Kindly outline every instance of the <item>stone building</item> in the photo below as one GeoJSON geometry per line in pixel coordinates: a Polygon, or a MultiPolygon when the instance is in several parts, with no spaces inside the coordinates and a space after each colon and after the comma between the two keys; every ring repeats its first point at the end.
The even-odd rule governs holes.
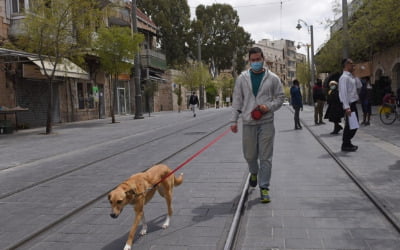
{"type": "MultiPolygon", "coordinates": [[[[45,126],[50,90],[53,95],[53,104],[52,115],[53,123],[59,123],[104,118],[110,116],[110,111],[112,96],[110,77],[101,69],[99,60],[95,55],[88,53],[85,59],[86,63],[82,68],[65,58],[56,71],[56,77],[52,88],[50,88],[44,75],[45,68],[39,63],[37,55],[15,50],[0,48],[0,106],[11,108],[18,106],[29,109],[25,112],[17,113],[19,124],[28,127],[45,126]]],[[[158,29],[155,23],[138,9],[137,12],[138,31],[145,35],[145,41],[142,45],[140,54],[141,64],[141,85],[142,95],[151,86],[155,86],[153,91],[142,99],[142,112],[166,110],[170,106],[161,104],[164,93],[163,89],[168,89],[171,85],[167,86],[164,73],[166,69],[165,55],[156,49],[155,39],[158,29]]],[[[24,9],[29,8],[30,0],[23,0],[15,1],[0,1],[0,41],[3,45],[10,37],[19,34],[21,22],[24,18],[24,9]]],[[[130,71],[118,76],[115,97],[114,114],[129,114],[135,111],[135,85],[130,71]]],[[[130,26],[130,5],[122,1],[114,1],[120,4],[106,21],[108,25],[130,26]]],[[[15,120],[12,116],[5,119],[15,120]]]]}
{"type": "Polygon", "coordinates": [[[272,71],[279,76],[283,84],[287,86],[291,86],[292,82],[296,77],[296,66],[299,61],[304,63],[305,59],[305,55],[300,54],[296,52],[296,48],[293,41],[287,40],[275,40],[263,39],[254,45],[262,48],[263,52],[266,62],[271,70],[272,71]]]}

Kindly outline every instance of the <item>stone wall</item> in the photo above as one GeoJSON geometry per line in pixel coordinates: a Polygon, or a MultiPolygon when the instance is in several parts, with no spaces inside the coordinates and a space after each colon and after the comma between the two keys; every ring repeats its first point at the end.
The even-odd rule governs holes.
{"type": "Polygon", "coordinates": [[[392,89],[394,92],[400,85],[400,43],[399,45],[389,48],[382,52],[377,53],[373,56],[372,65],[372,83],[379,79],[380,76],[386,76],[391,79],[392,89]]]}

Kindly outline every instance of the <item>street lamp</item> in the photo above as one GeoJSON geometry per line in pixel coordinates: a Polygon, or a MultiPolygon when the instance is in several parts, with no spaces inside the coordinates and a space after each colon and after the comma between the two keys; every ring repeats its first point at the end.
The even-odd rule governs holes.
{"type": "Polygon", "coordinates": [[[296,27],[299,31],[302,27],[300,23],[301,22],[307,27],[309,32],[311,35],[311,79],[312,87],[315,83],[315,76],[314,59],[314,44],[313,29],[313,25],[308,25],[304,20],[300,19],[298,19],[298,23],[296,27]]]}

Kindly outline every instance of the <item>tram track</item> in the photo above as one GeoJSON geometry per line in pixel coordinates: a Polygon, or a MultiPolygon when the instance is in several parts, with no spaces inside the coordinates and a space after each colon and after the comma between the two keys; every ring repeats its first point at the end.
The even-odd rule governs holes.
{"type": "MultiPolygon", "coordinates": [[[[334,160],[357,186],[377,208],[399,233],[399,223],[396,217],[386,208],[385,204],[381,202],[351,170],[329,147],[315,132],[302,121],[304,126],[324,149],[334,160]]],[[[34,243],[41,239],[41,237],[51,230],[55,229],[70,219],[88,209],[97,202],[104,198],[111,189],[101,193],[97,196],[83,204],[57,218],[50,223],[36,230],[19,241],[7,247],[6,249],[18,249],[25,246],[29,243],[34,243]]],[[[237,227],[240,227],[242,217],[244,216],[244,205],[247,201],[248,193],[248,186],[247,184],[248,178],[246,178],[236,211],[233,217],[233,221],[231,225],[225,245],[224,250],[232,249],[236,249],[236,241],[240,232],[237,227]]],[[[192,125],[187,134],[193,134],[202,135],[201,137],[182,147],[158,162],[163,162],[174,157],[176,155],[212,135],[223,128],[227,128],[228,124],[223,124],[223,125],[207,132],[192,132],[197,130],[192,125]]],[[[156,141],[157,138],[153,138],[152,143],[156,141]]],[[[176,131],[183,132],[182,128],[176,131]]],[[[212,119],[210,119],[204,122],[208,122],[212,119]]],[[[166,134],[164,138],[168,137],[166,134]]],[[[146,143],[151,143],[150,141],[146,143]]]]}
{"type": "MultiPolygon", "coordinates": [[[[351,180],[368,199],[377,209],[383,216],[393,227],[400,235],[400,222],[396,215],[392,213],[384,203],[369,189],[357,175],[353,173],[349,167],[341,160],[339,156],[335,154],[325,142],[301,119],[302,126],[307,129],[313,137],[324,149],[329,155],[346,174],[351,180]]],[[[250,177],[250,173],[246,179],[241,194],[229,232],[223,250],[232,250],[237,249],[237,242],[240,231],[239,229],[242,219],[245,214],[246,203],[249,196],[249,188],[248,181],[250,177]]],[[[293,113],[292,109],[288,109],[293,113]]]]}
{"type": "MultiPolygon", "coordinates": [[[[67,220],[84,211],[100,200],[104,198],[114,187],[112,187],[104,192],[82,204],[68,212],[60,216],[51,222],[44,226],[38,229],[33,232],[10,245],[4,248],[8,250],[17,249],[33,241],[50,230],[56,227],[61,224],[67,220]]],[[[181,133],[186,130],[192,130],[195,128],[193,126],[189,126],[183,129],[181,128],[172,133],[155,138],[139,145],[137,145],[102,158],[85,165],[70,170],[56,176],[52,177],[30,186],[20,190],[19,192],[25,191],[30,188],[37,186],[45,182],[56,179],[60,177],[77,171],[94,164],[108,159],[116,156],[139,148],[150,143],[153,143],[159,140],[181,133]]],[[[183,146],[166,157],[160,160],[155,164],[163,162],[168,160],[172,158],[181,152],[186,150],[210,136],[214,134],[218,131],[227,127],[229,123],[226,123],[215,128],[208,132],[204,132],[202,136],[187,144],[183,146]]],[[[211,119],[200,122],[201,124],[209,122],[213,119],[211,119]]],[[[7,197],[11,196],[18,192],[13,192],[13,194],[9,194],[7,197]]],[[[2,199],[7,198],[3,195],[2,199]]]]}
{"type": "MultiPolygon", "coordinates": [[[[311,134],[317,141],[326,151],[338,165],[347,175],[353,182],[367,197],[375,206],[378,210],[391,225],[395,228],[398,233],[400,233],[400,221],[387,207],[371,190],[367,187],[359,177],[355,174],[351,170],[331,149],[318,135],[311,130],[309,126],[306,125],[304,121],[301,120],[302,123],[311,134]]],[[[293,109],[289,109],[292,113],[293,113],[293,109]]]]}
{"type": "Polygon", "coordinates": [[[357,186],[367,197],[387,220],[396,230],[400,234],[400,222],[397,218],[387,207],[369,188],[365,185],[361,179],[357,177],[357,175],[353,173],[349,167],[335,154],[323,140],[318,136],[307,126],[307,128],[313,136],[318,142],[327,152],[334,160],[338,165],[357,186]]]}
{"type": "MultiPolygon", "coordinates": [[[[152,139],[134,146],[118,151],[97,159],[62,172],[45,178],[41,180],[9,192],[0,195],[0,200],[4,199],[11,196],[38,186],[48,182],[86,168],[95,164],[115,157],[133,150],[139,149],[139,148],[144,146],[177,134],[181,133],[186,130],[193,130],[194,126],[188,125],[187,127],[175,130],[171,133],[165,134],[152,139]]],[[[69,152],[67,153],[58,154],[47,158],[46,160],[50,161],[55,158],[61,157],[68,154],[70,155],[75,153],[73,152],[69,152]]],[[[125,140],[129,139],[130,137],[134,137],[134,135],[122,138],[115,139],[111,141],[105,142],[108,144],[116,143],[122,139],[125,140]]],[[[0,172],[9,170],[13,168],[18,168],[26,164],[22,164],[16,166],[1,170],[0,172]]],[[[45,159],[38,159],[38,160],[27,163],[29,164],[33,164],[42,162],[45,159]]],[[[213,119],[208,119],[197,124],[199,125],[210,122],[213,119]]],[[[103,145],[100,144],[93,147],[99,147],[103,145]]],[[[81,153],[81,149],[76,151],[81,153]]],[[[161,128],[157,128],[160,130],[161,128]]]]}

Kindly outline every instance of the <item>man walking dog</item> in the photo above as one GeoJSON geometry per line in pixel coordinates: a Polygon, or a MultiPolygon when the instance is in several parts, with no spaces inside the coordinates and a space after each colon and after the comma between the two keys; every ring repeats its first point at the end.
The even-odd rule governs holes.
{"type": "Polygon", "coordinates": [[[243,150],[244,156],[248,164],[250,174],[250,186],[256,187],[258,182],[260,188],[261,202],[266,203],[270,202],[269,188],[271,175],[273,148],[273,143],[275,134],[274,121],[274,112],[282,106],[285,97],[280,79],[266,67],[264,67],[264,56],[262,50],[257,47],[249,49],[249,60],[251,68],[241,73],[236,82],[233,95],[231,126],[231,131],[236,134],[238,130],[237,122],[240,114],[243,122],[243,150]]]}

